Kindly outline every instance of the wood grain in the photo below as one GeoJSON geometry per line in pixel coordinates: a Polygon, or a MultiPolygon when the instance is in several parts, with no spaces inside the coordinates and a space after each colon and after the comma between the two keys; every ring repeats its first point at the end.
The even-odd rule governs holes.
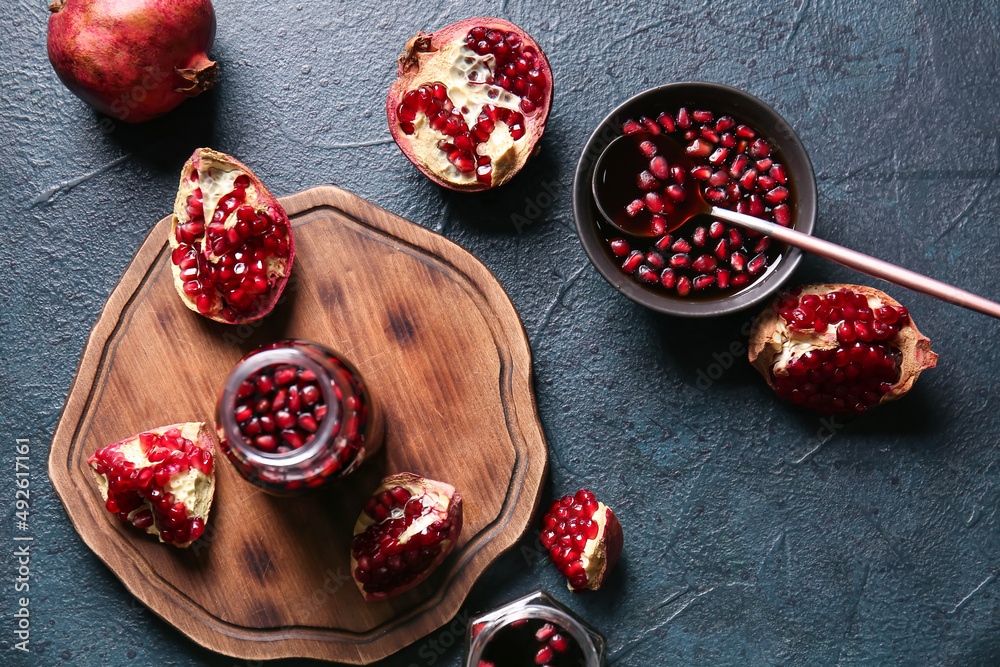
{"type": "Polygon", "coordinates": [[[383,658],[448,622],[457,612],[476,578],[525,532],[538,503],[547,464],[547,450],[532,391],[530,348],[516,311],[499,283],[473,255],[446,239],[335,187],[320,187],[281,199],[293,223],[297,249],[294,271],[281,304],[262,322],[235,327],[212,322],[186,309],[174,291],[169,268],[169,217],[159,221],[134,257],[91,332],[52,443],[48,469],[53,484],[81,538],[144,604],[201,646],[239,658],[309,657],[363,665],[383,658]],[[305,338],[329,345],[355,363],[385,411],[387,434],[383,452],[342,484],[296,500],[269,497],[244,481],[220,458],[216,496],[206,535],[185,552],[162,544],[121,523],[104,509],[85,460],[101,447],[148,428],[180,421],[214,421],[214,407],[224,380],[237,360],[260,344],[285,337],[305,338]],[[416,589],[384,603],[365,603],[349,575],[349,541],[361,504],[385,473],[407,470],[454,484],[464,498],[465,527],[456,550],[434,575],[416,589]]]}

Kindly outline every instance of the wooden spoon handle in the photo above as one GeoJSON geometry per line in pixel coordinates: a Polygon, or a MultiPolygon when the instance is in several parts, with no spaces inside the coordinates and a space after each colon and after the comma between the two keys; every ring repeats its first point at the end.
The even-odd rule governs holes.
{"type": "Polygon", "coordinates": [[[712,216],[759,232],[775,239],[860,272],[965,308],[1000,318],[1000,304],[915,272],[819,238],[754,217],[714,206],[711,211],[712,216]]]}

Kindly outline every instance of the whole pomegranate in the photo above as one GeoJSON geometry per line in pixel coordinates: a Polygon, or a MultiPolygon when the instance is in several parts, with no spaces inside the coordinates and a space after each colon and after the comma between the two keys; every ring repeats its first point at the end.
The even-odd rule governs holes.
{"type": "Polygon", "coordinates": [[[516,25],[498,18],[474,18],[457,23],[431,34],[420,32],[408,41],[398,60],[398,77],[390,89],[387,102],[388,127],[401,150],[428,178],[449,189],[472,191],[483,190],[503,184],[513,177],[533,154],[545,128],[552,97],[552,74],[548,61],[538,44],[516,25]]]}
{"type": "Polygon", "coordinates": [[[383,600],[408,590],[420,583],[434,571],[454,548],[463,526],[462,498],[451,485],[421,477],[412,473],[398,473],[385,478],[365,505],[355,527],[351,553],[351,569],[354,580],[367,601],[383,600]]]}
{"type": "Polygon", "coordinates": [[[806,285],[781,295],[759,315],[752,329],[749,352],[749,359],[780,397],[821,413],[846,415],[859,414],[878,404],[900,398],[909,391],[922,371],[936,365],[937,356],[930,348],[930,341],[917,330],[906,308],[881,291],[865,286],[841,284],[806,285]]]}
{"type": "Polygon", "coordinates": [[[541,543],[547,549],[558,570],[567,578],[567,586],[571,591],[596,590],[602,585],[619,558],[623,545],[623,533],[620,523],[612,510],[597,500],[593,493],[584,488],[571,495],[567,495],[554,502],[543,520],[541,543]]]}
{"type": "Polygon", "coordinates": [[[210,0],[55,0],[51,3],[47,42],[49,58],[60,79],[75,94],[99,111],[129,123],[143,122],[172,110],[188,97],[194,97],[212,86],[217,75],[217,64],[206,56],[213,44],[216,27],[215,14],[210,0]]]}
{"type": "Polygon", "coordinates": [[[117,515],[121,521],[158,536],[161,541],[184,549],[203,534],[213,499],[215,484],[214,461],[214,440],[203,422],[190,422],[161,427],[144,432],[99,450],[88,459],[108,511],[117,515]]]}
{"type": "Polygon", "coordinates": [[[284,289],[293,265],[294,243],[288,218],[282,206],[250,169],[231,156],[204,147],[196,150],[183,167],[178,193],[175,200],[170,242],[172,248],[171,265],[176,289],[188,308],[219,322],[235,324],[250,322],[265,316],[272,310],[284,289]]]}

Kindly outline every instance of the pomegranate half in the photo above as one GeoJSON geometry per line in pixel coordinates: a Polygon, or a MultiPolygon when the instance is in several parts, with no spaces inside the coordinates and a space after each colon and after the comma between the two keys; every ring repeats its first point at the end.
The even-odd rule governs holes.
{"type": "Polygon", "coordinates": [[[421,477],[412,473],[398,473],[385,478],[365,505],[355,527],[351,553],[351,571],[356,584],[367,601],[383,600],[411,589],[430,575],[452,551],[460,534],[463,522],[462,498],[451,485],[421,477]]]}
{"type": "Polygon", "coordinates": [[[828,414],[860,414],[878,404],[900,398],[909,391],[922,371],[936,365],[937,355],[931,351],[929,339],[921,334],[910,318],[908,310],[883,292],[866,286],[843,284],[816,284],[803,286],[781,295],[757,317],[751,333],[749,359],[779,396],[807,408],[828,414]]]}
{"type": "Polygon", "coordinates": [[[409,40],[398,60],[398,77],[388,93],[387,113],[390,132],[401,150],[427,177],[441,185],[454,190],[477,191],[503,185],[519,171],[534,152],[545,128],[552,100],[552,72],[541,47],[518,26],[498,18],[471,18],[429,34],[421,32],[409,40]]]}
{"type": "Polygon", "coordinates": [[[155,428],[101,449],[88,459],[107,510],[117,515],[121,521],[158,536],[160,541],[185,549],[204,532],[213,500],[215,484],[214,461],[215,444],[208,428],[201,422],[189,422],[155,428]]]}
{"type": "Polygon", "coordinates": [[[72,92],[99,111],[129,123],[142,122],[170,111],[187,98],[196,96],[213,85],[219,68],[207,55],[213,44],[216,28],[215,14],[210,0],[54,0],[50,7],[47,45],[50,62],[61,80],[72,92]]]}
{"type": "Polygon", "coordinates": [[[573,592],[599,589],[619,558],[623,545],[623,534],[621,526],[614,512],[604,504],[597,501],[593,493],[584,488],[571,495],[567,495],[554,502],[543,520],[541,543],[547,549],[558,570],[567,578],[567,587],[573,592]]]}
{"type": "Polygon", "coordinates": [[[176,198],[169,242],[172,249],[171,264],[176,289],[188,308],[219,322],[236,324],[254,321],[268,314],[281,296],[291,271],[294,257],[294,242],[288,217],[280,204],[251,170],[233,157],[207,148],[199,148],[184,165],[176,198]]]}

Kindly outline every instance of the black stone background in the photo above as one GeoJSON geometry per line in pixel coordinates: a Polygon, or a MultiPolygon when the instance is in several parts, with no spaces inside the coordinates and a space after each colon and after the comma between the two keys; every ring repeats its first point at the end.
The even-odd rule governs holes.
{"type": "MultiPolygon", "coordinates": [[[[896,288],[942,359],[907,398],[856,421],[830,424],[777,401],[744,359],[726,357],[752,312],[704,322],[674,319],[650,312],[617,295],[588,264],[573,231],[570,200],[571,173],[587,135],[608,110],[644,88],[679,80],[719,81],[745,89],[775,106],[801,135],[815,164],[820,196],[819,235],[997,299],[1000,150],[998,71],[999,4],[991,1],[799,0],[791,2],[442,2],[217,0],[220,79],[215,89],[159,121],[102,131],[99,117],[62,87],[45,59],[46,0],[5,0],[0,41],[0,172],[6,196],[0,198],[0,413],[2,531],[0,662],[15,665],[242,665],[201,649],[138,604],[78,538],[45,476],[48,445],[90,327],[150,226],[170,211],[179,167],[194,147],[208,145],[240,157],[280,195],[332,182],[456,241],[482,258],[513,298],[532,342],[540,413],[551,448],[551,474],[544,501],[587,485],[618,512],[626,534],[624,557],[607,587],[596,593],[571,596],[552,566],[532,556],[531,537],[484,574],[460,613],[488,608],[540,587],[552,591],[607,634],[612,665],[741,664],[997,664],[1000,648],[998,516],[997,322],[896,288]],[[547,49],[557,88],[542,152],[508,187],[474,196],[441,190],[417,172],[389,139],[383,109],[398,50],[409,35],[476,15],[499,15],[520,24],[547,49]],[[14,651],[13,452],[15,438],[29,438],[32,476],[31,654],[14,651]],[[559,198],[519,232],[513,223],[548,186],[559,198]],[[699,388],[700,373],[722,374],[705,389],[699,388]]],[[[390,666],[459,665],[460,649],[446,627],[382,663],[390,666]]],[[[878,283],[817,259],[806,258],[794,279],[878,283]]]]}

